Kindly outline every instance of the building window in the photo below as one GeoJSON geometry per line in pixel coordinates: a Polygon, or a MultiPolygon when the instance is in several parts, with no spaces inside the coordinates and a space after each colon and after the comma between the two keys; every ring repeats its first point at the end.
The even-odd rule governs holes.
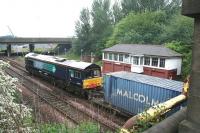
{"type": "Polygon", "coordinates": [[[75,78],[79,78],[80,80],[81,76],[81,73],[77,71],[75,71],[74,76],[75,78]]]}
{"type": "Polygon", "coordinates": [[[109,60],[113,60],[112,57],[112,53],[109,53],[109,60]]]}
{"type": "Polygon", "coordinates": [[[123,62],[123,54],[119,54],[119,61],[123,62]]]}
{"type": "Polygon", "coordinates": [[[143,65],[144,58],[142,57],[140,57],[140,65],[143,65]]]}
{"type": "Polygon", "coordinates": [[[165,59],[161,58],[160,61],[160,66],[159,67],[165,68],[165,59]]]}
{"type": "Polygon", "coordinates": [[[145,65],[149,66],[150,64],[150,57],[145,57],[144,60],[144,65],[145,65]]]}
{"type": "Polygon", "coordinates": [[[129,63],[130,62],[129,58],[129,55],[125,55],[124,58],[124,62],[129,63]]]}
{"type": "Polygon", "coordinates": [[[108,59],[108,54],[106,53],[104,53],[104,59],[108,59]]]}
{"type": "Polygon", "coordinates": [[[139,63],[139,57],[133,57],[133,63],[134,65],[138,65],[139,63]]]}
{"type": "Polygon", "coordinates": [[[152,58],[152,66],[153,66],[157,67],[158,65],[158,58],[152,58]]]}
{"type": "Polygon", "coordinates": [[[117,61],[118,61],[118,54],[114,54],[114,60],[117,61]]]}

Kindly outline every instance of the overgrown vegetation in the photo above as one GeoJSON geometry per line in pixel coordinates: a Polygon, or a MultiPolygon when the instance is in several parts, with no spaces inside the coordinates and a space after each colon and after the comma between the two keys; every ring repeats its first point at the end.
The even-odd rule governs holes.
{"type": "Polygon", "coordinates": [[[85,122],[87,123],[83,123],[78,126],[75,128],[70,128],[63,124],[41,124],[39,128],[39,132],[42,133],[96,133],[100,132],[100,129],[98,125],[93,123],[85,122]]]}
{"type": "Polygon", "coordinates": [[[186,75],[189,75],[191,71],[191,67],[192,53],[192,47],[191,45],[183,44],[182,42],[178,42],[174,41],[170,43],[167,43],[166,46],[167,47],[174,50],[175,51],[182,54],[183,55],[182,68],[183,70],[182,71],[183,79],[186,79],[184,78],[188,76],[186,75]]]}
{"type": "Polygon", "coordinates": [[[178,42],[181,44],[178,46],[176,45],[172,47],[184,47],[180,50],[176,50],[177,48],[172,48],[183,55],[183,77],[189,73],[189,68],[191,60],[190,56],[191,52],[191,46],[193,42],[193,20],[190,18],[182,16],[180,12],[181,4],[181,0],[175,0],[171,1],[167,0],[148,0],[144,1],[138,0],[121,0],[120,2],[116,2],[112,5],[110,4],[110,0],[93,0],[93,2],[91,10],[87,9],[83,9],[81,12],[80,18],[77,22],[75,29],[76,29],[76,37],[77,37],[73,43],[73,51],[80,56],[82,48],[83,53],[88,54],[91,52],[95,53],[95,55],[101,57],[101,53],[103,48],[109,47],[118,43],[131,44],[139,43],[140,44],[156,44],[160,45],[165,44],[173,44],[174,42],[178,42]],[[188,51],[183,50],[186,45],[188,47],[188,51]]]}
{"type": "Polygon", "coordinates": [[[81,124],[74,128],[70,128],[64,124],[48,123],[45,124],[41,123],[34,123],[32,112],[33,111],[22,103],[22,97],[21,92],[17,89],[18,80],[7,75],[5,75],[4,71],[8,66],[9,68],[9,64],[0,60],[0,112],[0,132],[11,133],[73,133],[96,133],[100,132],[100,128],[98,124],[96,124],[88,122],[81,123],[81,124]]]}
{"type": "Polygon", "coordinates": [[[80,55],[75,54],[73,51],[69,51],[65,54],[59,55],[61,57],[66,58],[70,60],[80,60],[80,55]]]}
{"type": "Polygon", "coordinates": [[[22,104],[21,104],[20,100],[19,100],[19,96],[17,93],[17,79],[11,77],[4,74],[3,70],[10,65],[2,61],[0,61],[0,104],[0,131],[3,132],[32,132],[33,130],[31,126],[31,124],[29,120],[31,119],[31,109],[28,108],[22,104]],[[16,96],[18,97],[17,99],[16,99],[15,95],[16,96]]]}

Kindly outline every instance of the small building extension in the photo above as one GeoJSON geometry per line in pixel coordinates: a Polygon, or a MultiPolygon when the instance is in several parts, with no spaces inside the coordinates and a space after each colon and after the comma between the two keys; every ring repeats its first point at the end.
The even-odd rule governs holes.
{"type": "Polygon", "coordinates": [[[168,48],[167,48],[163,45],[140,44],[118,44],[103,50],[102,61],[103,59],[103,73],[106,73],[120,71],[126,71],[145,74],[148,75],[153,76],[170,79],[176,79],[177,75],[181,75],[182,55],[168,48]]]}

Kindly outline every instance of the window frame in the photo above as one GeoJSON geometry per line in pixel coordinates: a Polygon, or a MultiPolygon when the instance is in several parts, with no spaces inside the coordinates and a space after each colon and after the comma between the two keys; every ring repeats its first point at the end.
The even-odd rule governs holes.
{"type": "Polygon", "coordinates": [[[156,67],[158,67],[159,61],[158,57],[152,57],[151,66],[156,67]],[[153,65],[156,64],[158,65],[153,65]],[[155,59],[156,59],[156,60],[155,61],[155,59]]]}
{"type": "Polygon", "coordinates": [[[160,58],[159,68],[160,67],[161,68],[165,68],[165,66],[166,59],[164,58],[160,58]],[[161,66],[161,64],[163,64],[164,64],[165,65],[164,66],[161,66]],[[164,60],[164,63],[162,61],[160,60],[164,60]],[[162,62],[162,63],[161,63],[161,62],[162,62]]]}
{"type": "Polygon", "coordinates": [[[144,65],[144,57],[140,57],[139,61],[140,60],[139,62],[141,66],[144,65]]]}
{"type": "Polygon", "coordinates": [[[130,63],[130,55],[126,54],[124,54],[123,59],[124,57],[123,62],[128,63],[130,63]]]}
{"type": "Polygon", "coordinates": [[[119,61],[122,62],[124,61],[124,57],[123,59],[124,55],[123,54],[119,54],[119,61]],[[121,58],[120,59],[120,57],[121,57],[121,58]],[[120,60],[121,59],[123,60],[120,60]]]}
{"type": "Polygon", "coordinates": [[[109,60],[113,60],[113,54],[111,53],[107,53],[109,54],[108,58],[109,60]],[[111,57],[111,58],[110,59],[110,57],[111,57]]]}
{"type": "Polygon", "coordinates": [[[104,59],[108,59],[108,53],[104,53],[104,59]]]}
{"type": "Polygon", "coordinates": [[[135,65],[139,65],[139,57],[137,56],[132,56],[132,64],[135,65]]]}
{"type": "Polygon", "coordinates": [[[118,59],[119,54],[115,53],[113,55],[114,57],[113,56],[114,61],[118,61],[120,59],[118,59]],[[117,58],[115,59],[116,56],[117,58]]]}
{"type": "Polygon", "coordinates": [[[144,65],[146,66],[150,66],[151,64],[151,58],[149,57],[144,57],[144,65]],[[148,61],[148,64],[146,64],[147,62],[148,61]],[[149,60],[147,60],[147,59],[148,59],[149,60]]]}
{"type": "Polygon", "coordinates": [[[75,71],[74,74],[74,78],[81,79],[81,72],[77,71],[75,71]]]}

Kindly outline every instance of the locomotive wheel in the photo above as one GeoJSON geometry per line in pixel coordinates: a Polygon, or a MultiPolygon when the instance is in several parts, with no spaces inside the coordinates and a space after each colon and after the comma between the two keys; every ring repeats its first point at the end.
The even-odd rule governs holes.
{"type": "Polygon", "coordinates": [[[62,80],[56,80],[56,84],[59,88],[64,89],[65,89],[65,86],[62,80]]]}
{"type": "Polygon", "coordinates": [[[83,98],[88,99],[88,95],[89,96],[87,91],[86,91],[82,89],[80,89],[81,98],[82,96],[83,98]]]}

